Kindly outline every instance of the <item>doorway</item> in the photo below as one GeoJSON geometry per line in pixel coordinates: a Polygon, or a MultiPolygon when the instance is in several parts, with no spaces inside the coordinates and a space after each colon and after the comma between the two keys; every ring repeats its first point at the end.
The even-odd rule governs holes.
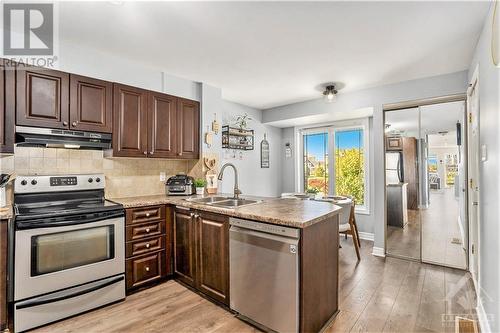
{"type": "Polygon", "coordinates": [[[467,215],[467,165],[465,107],[465,101],[455,101],[395,110],[385,112],[386,162],[386,202],[387,216],[386,251],[388,255],[456,268],[467,269],[468,234],[467,215]]]}

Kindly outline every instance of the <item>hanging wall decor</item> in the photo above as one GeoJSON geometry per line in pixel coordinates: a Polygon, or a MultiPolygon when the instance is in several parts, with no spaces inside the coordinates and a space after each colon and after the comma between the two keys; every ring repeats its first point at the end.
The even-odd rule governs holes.
{"type": "Polygon", "coordinates": [[[269,162],[269,153],[270,155],[269,148],[269,143],[266,139],[266,134],[264,134],[264,138],[261,142],[261,168],[269,168],[270,163],[269,162]]]}

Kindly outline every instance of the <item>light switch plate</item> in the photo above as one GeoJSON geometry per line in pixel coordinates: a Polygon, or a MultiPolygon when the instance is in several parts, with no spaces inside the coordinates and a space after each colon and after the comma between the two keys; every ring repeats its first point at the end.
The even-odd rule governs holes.
{"type": "Polygon", "coordinates": [[[164,172],[160,172],[160,181],[166,181],[166,173],[164,172]]]}
{"type": "Polygon", "coordinates": [[[484,143],[481,147],[481,161],[485,162],[486,160],[487,162],[487,145],[485,144],[484,143]]]}

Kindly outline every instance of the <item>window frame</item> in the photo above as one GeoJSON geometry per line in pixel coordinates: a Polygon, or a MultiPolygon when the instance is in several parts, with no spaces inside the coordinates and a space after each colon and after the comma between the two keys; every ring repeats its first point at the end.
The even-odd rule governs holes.
{"type": "Polygon", "coordinates": [[[349,121],[341,121],[323,124],[317,126],[303,127],[295,127],[297,147],[296,162],[296,190],[299,192],[304,192],[304,167],[303,163],[304,159],[304,135],[328,133],[327,147],[328,153],[329,195],[334,195],[335,189],[335,133],[340,131],[355,130],[359,129],[363,130],[363,145],[364,167],[364,205],[356,205],[356,213],[369,215],[370,213],[370,148],[370,130],[368,117],[349,121]],[[332,146],[334,149],[330,152],[332,146]]]}

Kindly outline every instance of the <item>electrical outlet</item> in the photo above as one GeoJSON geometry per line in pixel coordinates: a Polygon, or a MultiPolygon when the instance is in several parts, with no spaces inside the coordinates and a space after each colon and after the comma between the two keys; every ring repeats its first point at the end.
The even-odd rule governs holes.
{"type": "Polygon", "coordinates": [[[166,181],[166,173],[164,172],[160,172],[160,181],[166,181]]]}

